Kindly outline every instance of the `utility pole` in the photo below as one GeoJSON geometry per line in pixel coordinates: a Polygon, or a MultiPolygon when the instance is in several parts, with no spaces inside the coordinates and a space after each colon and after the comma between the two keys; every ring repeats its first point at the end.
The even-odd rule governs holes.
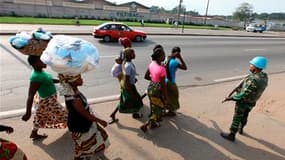
{"type": "Polygon", "coordinates": [[[206,24],[208,12],[209,2],[211,0],[208,0],[207,3],[206,11],[205,15],[204,24],[206,24]]]}
{"type": "Polygon", "coordinates": [[[185,23],[186,9],[185,7],[183,15],[182,29],[182,33],[184,33],[184,24],[185,26],[184,22],[185,23]]]}
{"type": "Polygon", "coordinates": [[[181,9],[181,5],[183,1],[184,0],[179,0],[178,11],[177,15],[178,13],[177,18],[177,24],[179,24],[180,15],[181,9]]]}

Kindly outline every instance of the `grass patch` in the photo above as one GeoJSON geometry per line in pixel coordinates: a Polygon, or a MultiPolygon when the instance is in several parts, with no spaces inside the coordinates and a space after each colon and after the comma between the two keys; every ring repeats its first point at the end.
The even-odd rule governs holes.
{"type": "MultiPolygon", "coordinates": [[[[25,17],[0,17],[0,23],[19,24],[39,24],[58,25],[75,25],[75,19],[61,18],[45,18],[25,17]]],[[[185,30],[186,29],[204,29],[223,30],[227,30],[231,28],[222,27],[219,27],[215,28],[214,26],[192,25],[184,25],[185,30]]],[[[89,25],[96,26],[101,24],[105,22],[109,22],[111,20],[100,20],[84,19],[80,19],[80,25],[89,25]]],[[[168,28],[173,27],[172,25],[163,23],[149,23],[147,22],[143,25],[146,27],[159,27],[168,28]]],[[[140,26],[142,25],[138,22],[122,21],[121,22],[129,25],[130,26],[140,26]]],[[[183,27],[179,24],[179,28],[183,27]]]]}

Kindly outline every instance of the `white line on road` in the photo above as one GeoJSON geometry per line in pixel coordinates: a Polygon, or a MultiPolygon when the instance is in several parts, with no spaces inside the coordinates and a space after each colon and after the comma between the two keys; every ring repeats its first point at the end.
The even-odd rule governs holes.
{"type": "Polygon", "coordinates": [[[108,56],[100,56],[100,58],[115,58],[119,56],[117,55],[112,55],[108,56]]]}
{"type": "Polygon", "coordinates": [[[257,49],[245,49],[244,51],[248,52],[249,51],[263,51],[267,49],[259,49],[255,48],[257,49]]]}
{"type": "Polygon", "coordinates": [[[243,78],[247,75],[241,75],[239,76],[228,77],[226,78],[216,79],[213,81],[218,82],[225,82],[227,81],[238,80],[243,78]]]}

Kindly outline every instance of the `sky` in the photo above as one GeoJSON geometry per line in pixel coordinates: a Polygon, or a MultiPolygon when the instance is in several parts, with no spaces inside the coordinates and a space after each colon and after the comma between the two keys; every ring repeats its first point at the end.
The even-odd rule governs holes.
{"type": "MultiPolygon", "coordinates": [[[[246,2],[252,5],[253,7],[253,11],[257,13],[268,13],[281,12],[285,13],[285,0],[209,0],[209,2],[208,15],[232,15],[232,14],[236,9],[238,7],[244,2],[246,2]]],[[[159,6],[164,8],[168,10],[170,10],[176,6],[178,6],[180,0],[107,0],[110,2],[116,2],[116,4],[119,4],[128,2],[135,1],[148,7],[155,6],[159,6]]],[[[206,11],[207,2],[208,0],[183,0],[182,4],[186,6],[186,10],[197,11],[200,15],[204,15],[206,11]]]]}

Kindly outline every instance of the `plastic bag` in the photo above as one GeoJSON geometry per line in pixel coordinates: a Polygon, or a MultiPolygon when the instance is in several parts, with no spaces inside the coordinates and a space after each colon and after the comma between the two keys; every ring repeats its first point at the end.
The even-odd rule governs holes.
{"type": "Polygon", "coordinates": [[[64,74],[69,75],[77,75],[95,68],[96,64],[97,66],[99,62],[99,54],[97,48],[91,43],[87,41],[77,38],[69,36],[61,35],[55,35],[50,41],[47,47],[41,56],[41,60],[46,64],[50,66],[52,70],[56,71],[55,72],[64,74]]]}

